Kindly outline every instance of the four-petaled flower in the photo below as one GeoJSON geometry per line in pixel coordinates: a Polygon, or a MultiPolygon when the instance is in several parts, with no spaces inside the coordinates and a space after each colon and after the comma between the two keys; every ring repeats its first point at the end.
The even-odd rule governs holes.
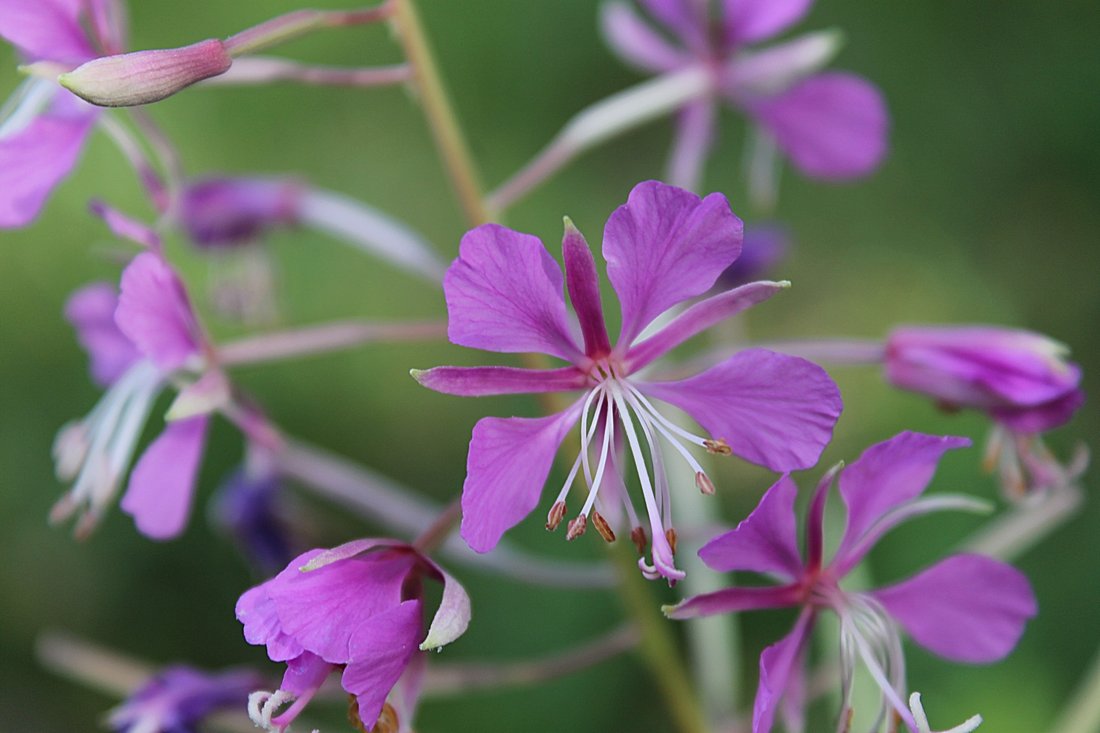
{"type": "Polygon", "coordinates": [[[582,396],[560,413],[541,418],[484,418],[473,428],[462,500],[462,536],[473,549],[485,553],[536,506],[557,450],[572,427],[580,421],[580,451],[549,513],[547,525],[552,530],[564,519],[566,496],[581,467],[589,489],[579,516],[569,523],[569,539],[584,531],[590,519],[605,540],[615,539],[605,515],[615,518],[623,506],[641,551],[648,541],[624,486],[617,446],[625,438],[639,478],[652,541],[652,562],[638,561],[647,577],[665,576],[671,583],[684,576],[675,566],[669,487],[657,441],[663,438],[690,467],[701,490],[710,494],[715,488],[687,446],[738,456],[781,472],[813,466],[829,439],[842,406],[838,390],[822,369],[807,361],[761,349],[747,349],[698,375],[681,381],[647,382],[638,372],[664,353],[724,319],[774,295],[788,284],[757,281],[698,301],[647,336],[642,332],[669,309],[708,291],[741,251],[742,225],[722,195],[699,196],[653,181],[636,185],[626,204],[610,215],[602,242],[608,277],[621,302],[622,324],[618,341],[613,347],[603,317],[596,264],[584,237],[568,223],[563,243],[565,279],[584,345],[577,341],[566,312],[561,271],[538,238],[490,223],[467,233],[443,283],[449,312],[449,339],[456,344],[501,352],[541,352],[570,362],[566,367],[542,370],[501,367],[441,367],[413,374],[423,385],[440,392],[465,396],[582,390],[582,396]],[[687,411],[712,437],[693,435],[662,414],[654,399],[687,411]],[[599,450],[594,468],[588,449],[599,450]]]}
{"type": "Polygon", "coordinates": [[[235,609],[248,643],[266,646],[269,658],[287,665],[280,690],[272,694],[255,692],[249,706],[254,722],[272,730],[283,730],[298,715],[331,672],[342,668],[341,686],[357,700],[357,714],[363,730],[371,730],[381,714],[406,726],[418,697],[424,657],[416,652],[437,649],[462,636],[470,620],[470,601],[462,586],[415,547],[390,539],[360,539],[329,550],[314,549],[299,556],[274,578],[243,593],[235,609]],[[423,579],[427,577],[443,583],[442,599],[425,636],[423,629],[423,579]],[[279,707],[292,700],[290,707],[278,714],[279,707]],[[392,690],[399,699],[387,702],[392,690]]]}
{"type": "Polygon", "coordinates": [[[760,679],[753,710],[753,733],[769,732],[781,705],[790,730],[802,730],[807,642],[819,612],[829,608],[840,618],[843,716],[848,716],[855,660],[860,658],[881,690],[884,713],[892,711],[914,731],[917,725],[905,704],[904,661],[897,625],[905,629],[920,645],[947,659],[970,663],[988,663],[1008,655],[1022,634],[1025,622],[1037,612],[1029,581],[1013,567],[982,555],[966,554],[952,555],[907,580],[878,590],[856,592],[842,589],[840,583],[887,531],[910,518],[942,509],[969,509],[975,502],[964,497],[938,496],[921,498],[944,452],[970,444],[967,439],[906,432],[868,449],[855,463],[839,471],[839,492],[847,510],[847,524],[830,563],[823,563],[824,517],[827,493],[839,468],[829,472],[818,485],[807,512],[804,561],[798,549],[794,504],[798,488],[787,475],[769,489],[756,509],[733,530],[712,540],[699,551],[706,565],[721,572],[741,570],[771,575],[785,583],[777,587],[734,587],[691,598],[664,610],[675,619],[768,608],[801,607],[793,632],[764,651],[760,659],[760,679]]]}

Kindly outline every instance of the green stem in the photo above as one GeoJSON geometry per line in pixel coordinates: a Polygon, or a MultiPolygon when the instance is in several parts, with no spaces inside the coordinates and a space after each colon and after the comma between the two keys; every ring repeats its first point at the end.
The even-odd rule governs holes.
{"type": "Polygon", "coordinates": [[[1100,730],[1100,653],[1095,658],[1061,716],[1051,730],[1055,733],[1095,733],[1100,730]]]}

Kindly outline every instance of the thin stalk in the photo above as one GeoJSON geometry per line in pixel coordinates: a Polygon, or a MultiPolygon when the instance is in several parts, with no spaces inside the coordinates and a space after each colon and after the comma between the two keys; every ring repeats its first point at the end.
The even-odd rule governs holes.
{"type": "Polygon", "coordinates": [[[1097,733],[1100,729],[1100,654],[1097,654],[1061,716],[1051,729],[1051,733],[1097,733]]]}
{"type": "Polygon", "coordinates": [[[354,348],[367,343],[378,342],[429,341],[445,339],[447,324],[440,322],[376,323],[369,322],[347,321],[253,336],[222,345],[217,348],[217,362],[224,366],[261,363],[315,355],[328,352],[354,348]]]}

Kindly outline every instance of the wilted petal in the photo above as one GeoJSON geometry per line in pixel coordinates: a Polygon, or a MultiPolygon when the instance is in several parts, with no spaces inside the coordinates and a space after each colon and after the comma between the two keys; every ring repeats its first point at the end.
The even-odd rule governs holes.
{"type": "Polygon", "coordinates": [[[35,219],[52,190],[69,174],[75,164],[94,121],[94,116],[67,117],[51,115],[41,115],[25,128],[14,134],[0,140],[0,228],[15,228],[25,226],[35,219]]]}
{"type": "Polygon", "coordinates": [[[794,504],[797,496],[797,486],[789,475],[785,475],[767,491],[751,514],[734,529],[708,542],[699,552],[700,557],[709,568],[722,572],[741,570],[776,575],[789,582],[802,575],[804,570],[798,547],[794,504]]]}
{"type": "Polygon", "coordinates": [[[412,370],[412,376],[422,385],[440,393],[462,396],[476,396],[554,392],[568,391],[584,388],[588,382],[588,377],[576,368],[571,366],[558,369],[538,370],[508,367],[485,366],[481,367],[438,367],[427,370],[412,370]]]}
{"type": "Polygon", "coordinates": [[[115,318],[120,330],[129,337],[142,353],[164,371],[171,371],[180,367],[198,351],[199,345],[198,327],[183,285],[167,263],[158,254],[142,253],[135,258],[122,274],[120,299],[115,318]]]}
{"type": "Polygon", "coordinates": [[[776,471],[789,471],[813,466],[830,439],[842,406],[839,390],[822,368],[808,361],[762,349],[748,349],[693,377],[675,382],[639,383],[638,387],[649,394],[685,410],[715,438],[725,440],[736,455],[776,471]]]}
{"type": "Polygon", "coordinates": [[[800,666],[803,649],[812,629],[815,616],[812,610],[807,609],[801,613],[792,632],[782,640],[767,648],[761,653],[759,683],[753,709],[753,733],[770,733],[776,713],[784,696],[792,690],[799,691],[805,683],[795,678],[806,673],[800,666]]]}
{"type": "Polygon", "coordinates": [[[702,200],[690,192],[654,181],[646,181],[635,186],[625,204],[612,213],[605,227],[603,253],[608,264],[606,273],[621,301],[623,323],[618,348],[626,348],[651,321],[672,306],[709,290],[717,278],[740,254],[743,227],[741,220],[732,213],[724,196],[715,192],[702,200]]]}
{"type": "Polygon", "coordinates": [[[1013,649],[1023,632],[1025,622],[1037,613],[1035,597],[1026,577],[1011,566],[981,555],[966,554],[949,557],[906,581],[872,593],[919,644],[948,659],[971,663],[988,663],[1002,658],[1013,649]]]}
{"type": "Polygon", "coordinates": [[[208,416],[199,416],[168,423],[161,434],[146,450],[133,469],[127,491],[120,503],[122,510],[133,516],[138,530],[152,539],[165,540],[178,536],[185,527],[190,510],[198,468],[202,457],[208,420],[208,416]]]}
{"type": "Polygon", "coordinates": [[[628,63],[645,72],[662,73],[686,64],[690,59],[689,55],[673,46],[644,21],[627,2],[613,1],[602,5],[600,19],[604,38],[615,53],[628,63]]]}
{"type": "Polygon", "coordinates": [[[733,587],[692,597],[672,606],[666,606],[661,608],[667,617],[678,620],[727,613],[794,606],[800,603],[804,592],[800,585],[793,584],[779,587],[733,587]]]}
{"type": "Polygon", "coordinates": [[[748,110],[767,130],[800,171],[811,177],[836,180],[855,178],[868,174],[878,166],[887,152],[888,115],[883,98],[875,86],[858,76],[836,72],[816,75],[805,79],[779,95],[752,100],[746,104],[748,110]]]}
{"type": "Polygon", "coordinates": [[[454,641],[466,631],[471,617],[471,607],[470,598],[461,583],[434,563],[430,563],[443,581],[444,588],[440,604],[433,618],[426,636],[419,645],[419,649],[426,651],[436,649],[454,641]]]}
{"type": "Polygon", "coordinates": [[[70,0],[0,0],[0,36],[15,45],[29,61],[47,60],[62,62],[81,62],[96,55],[79,21],[81,3],[70,0]]]}
{"type": "Polygon", "coordinates": [[[800,20],[807,13],[814,0],[723,0],[723,23],[727,43],[733,45],[762,40],[777,34],[800,20]]]}
{"type": "Polygon", "coordinates": [[[559,267],[537,237],[517,232],[495,224],[486,224],[467,232],[462,238],[459,257],[446,272],[444,287],[449,315],[448,336],[454,344],[500,352],[542,352],[573,362],[581,356],[569,328],[563,293],[564,278],[559,267]]]}
{"type": "Polygon", "coordinates": [[[119,299],[115,287],[107,283],[95,283],[77,290],[68,300],[65,307],[65,316],[75,329],[78,340],[89,356],[91,374],[98,385],[106,387],[119,377],[140,357],[133,345],[120,331],[114,321],[114,314],[119,299]]]}
{"type": "Polygon", "coordinates": [[[467,475],[463,488],[461,535],[470,547],[479,552],[487,552],[495,547],[503,533],[515,525],[535,508],[558,449],[566,435],[579,418],[583,402],[579,401],[563,412],[543,418],[484,418],[475,425],[468,454],[467,475]]]}
{"type": "Polygon", "coordinates": [[[350,641],[351,657],[341,678],[343,688],[357,697],[359,717],[365,730],[371,730],[381,712],[387,696],[409,664],[413,654],[417,653],[417,641],[420,636],[422,603],[419,599],[407,601],[361,625],[350,641]]]}

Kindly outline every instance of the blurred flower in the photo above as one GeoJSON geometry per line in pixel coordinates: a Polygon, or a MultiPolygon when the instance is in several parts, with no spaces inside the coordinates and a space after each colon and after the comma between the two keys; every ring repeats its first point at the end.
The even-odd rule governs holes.
{"type": "Polygon", "coordinates": [[[679,185],[694,186],[714,138],[716,104],[721,100],[742,112],[808,176],[831,181],[864,176],[876,168],[886,154],[888,115],[879,90],[861,77],[841,72],[817,73],[835,54],[840,42],[834,33],[809,34],[760,51],[748,51],[745,47],[777,35],[803,18],[813,0],[722,0],[713,16],[706,0],[638,0],[641,6],[664,33],[657,33],[626,1],[614,0],[603,5],[603,32],[612,49],[626,62],[644,72],[663,74],[697,64],[708,68],[713,77],[711,93],[681,109],[670,165],[670,179],[679,185]]]}
{"type": "Polygon", "coordinates": [[[721,454],[734,454],[777,471],[813,466],[828,441],[842,406],[838,390],[822,369],[810,362],[760,349],[745,350],[696,376],[677,382],[646,382],[636,374],[658,357],[702,331],[784,289],[786,282],[756,282],[698,301],[646,338],[642,332],[670,308],[708,291],[741,251],[742,225],[720,193],[701,199],[686,191],[655,182],[636,185],[625,205],[613,212],[606,225],[603,248],[609,279],[622,305],[622,326],[617,345],[612,348],[604,321],[595,262],[586,241],[567,219],[563,246],[566,285],[580,325],[582,349],[566,314],[561,271],[538,239],[491,223],[468,232],[444,281],[452,343],[499,352],[542,352],[570,362],[566,367],[544,370],[497,367],[441,367],[413,374],[420,383],[436,391],[465,396],[582,390],[583,395],[564,411],[544,418],[482,418],[473,429],[462,499],[462,536],[475,551],[487,552],[536,506],[559,445],[579,420],[581,449],[548,517],[547,529],[555,529],[565,516],[567,493],[582,466],[589,491],[580,515],[569,523],[567,539],[584,533],[589,517],[605,540],[615,536],[603,514],[624,508],[641,551],[647,539],[623,484],[615,447],[624,434],[637,470],[652,537],[652,563],[638,560],[646,577],[683,578],[674,561],[676,535],[671,525],[669,487],[657,441],[661,435],[694,472],[699,489],[712,494],[714,486],[686,445],[721,454]],[[663,416],[649,397],[677,406],[690,414],[713,438],[691,434],[663,416]],[[635,416],[653,463],[652,479],[646,465],[635,416]],[[588,453],[600,442],[598,463],[593,476],[588,453]]]}
{"type": "Polygon", "coordinates": [[[288,528],[279,513],[278,500],[280,485],[279,477],[273,472],[253,472],[246,468],[240,468],[222,484],[212,509],[213,520],[232,538],[252,565],[266,576],[286,566],[293,556],[288,528]]]}
{"type": "Polygon", "coordinates": [[[270,659],[288,664],[280,689],[274,693],[256,692],[248,703],[254,723],[270,730],[283,730],[295,719],[331,672],[342,669],[341,686],[356,698],[357,714],[364,730],[370,730],[382,715],[391,722],[397,717],[404,731],[418,696],[423,660],[417,651],[435,650],[464,634],[470,618],[469,598],[460,584],[414,547],[394,540],[362,539],[328,550],[312,550],[296,558],[274,578],[242,594],[235,613],[244,626],[244,635],[249,644],[266,645],[270,659]],[[422,581],[426,576],[444,584],[442,600],[425,637],[422,623],[424,601],[422,581]],[[386,700],[400,680],[401,705],[388,704],[386,700]],[[294,701],[283,713],[277,714],[279,707],[294,701]]]}
{"type": "Polygon", "coordinates": [[[753,711],[753,733],[770,732],[777,711],[782,709],[789,730],[802,730],[807,642],[819,613],[828,608],[840,618],[843,721],[849,713],[855,661],[859,658],[882,690],[881,714],[895,713],[913,730],[917,726],[905,703],[904,662],[898,624],[925,648],[945,658],[966,663],[989,663],[1004,657],[1015,647],[1027,620],[1036,614],[1036,601],[1027,579],[1014,568],[988,557],[971,554],[953,555],[898,584],[871,591],[854,592],[841,589],[841,582],[886,532],[912,517],[947,509],[974,509],[981,506],[966,497],[921,497],[945,451],[969,445],[968,439],[906,432],[869,448],[849,467],[830,471],[819,484],[812,498],[806,523],[805,561],[798,550],[794,504],[798,488],[787,475],[770,488],[756,508],[737,528],[710,541],[698,554],[709,567],[720,572],[748,571],[771,575],[785,584],[775,587],[734,587],[694,597],[664,609],[669,617],[677,619],[768,608],[801,607],[793,632],[764,651],[760,659],[760,680],[753,711]],[[846,508],[846,527],[832,561],[823,566],[824,512],[828,490],[839,470],[839,492],[846,508]]]}
{"type": "Polygon", "coordinates": [[[221,709],[244,709],[250,692],[263,684],[263,678],[249,670],[230,670],[219,673],[208,673],[186,666],[166,667],[136,691],[122,704],[110,712],[107,723],[116,733],[197,733],[200,723],[210,714],[221,709]]]}
{"type": "Polygon", "coordinates": [[[190,180],[184,187],[179,206],[180,223],[191,241],[198,247],[216,249],[250,244],[271,230],[297,224],[304,186],[291,178],[210,177],[190,180]]]}

